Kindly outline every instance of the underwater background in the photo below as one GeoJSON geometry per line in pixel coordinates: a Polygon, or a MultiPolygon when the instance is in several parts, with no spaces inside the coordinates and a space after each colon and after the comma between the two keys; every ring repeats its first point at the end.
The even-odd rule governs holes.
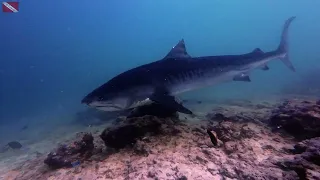
{"type": "Polygon", "coordinates": [[[168,52],[180,39],[184,38],[188,52],[192,56],[235,54],[247,53],[258,47],[265,51],[269,51],[277,48],[284,21],[291,16],[298,16],[289,31],[290,58],[297,70],[294,74],[279,61],[274,61],[269,65],[270,71],[255,70],[251,75],[252,82],[248,83],[240,82],[232,82],[184,94],[181,96],[202,100],[230,98],[264,98],[270,95],[281,94],[283,88],[288,85],[300,81],[304,74],[320,69],[319,57],[320,37],[319,11],[320,1],[300,1],[296,0],[264,1],[249,0],[245,1],[225,0],[204,0],[200,1],[184,0],[174,0],[150,1],[146,0],[130,1],[105,1],[101,0],[91,1],[78,1],[20,0],[20,12],[13,14],[0,13],[1,26],[0,31],[0,116],[1,136],[6,135],[6,141],[25,124],[36,128],[54,128],[52,124],[66,122],[78,112],[85,108],[80,102],[85,95],[117,74],[134,67],[163,58],[168,52]]]}

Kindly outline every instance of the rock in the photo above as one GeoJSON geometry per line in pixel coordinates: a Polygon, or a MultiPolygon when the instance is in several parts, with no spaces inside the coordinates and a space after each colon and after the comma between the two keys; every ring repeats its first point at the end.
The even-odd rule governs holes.
{"type": "Polygon", "coordinates": [[[204,135],[207,133],[201,128],[197,127],[194,128],[192,128],[192,132],[198,133],[204,135]]]}
{"type": "Polygon", "coordinates": [[[76,141],[68,145],[60,145],[55,152],[50,152],[44,162],[46,164],[51,168],[56,169],[66,167],[74,167],[79,165],[81,161],[87,159],[92,156],[92,153],[94,149],[93,139],[94,141],[93,135],[85,133],[80,141],[76,141]]]}
{"type": "Polygon", "coordinates": [[[295,171],[284,171],[282,174],[284,180],[296,180],[297,179],[298,180],[299,178],[299,177],[296,173],[295,171]]]}
{"type": "Polygon", "coordinates": [[[224,149],[227,154],[230,154],[238,150],[237,142],[235,142],[229,141],[224,144],[224,149]]]}
{"type": "Polygon", "coordinates": [[[275,163],[277,165],[283,169],[283,170],[290,171],[295,171],[297,175],[298,175],[300,179],[320,179],[320,175],[319,171],[320,167],[320,137],[316,137],[318,138],[308,139],[310,140],[305,140],[295,145],[293,151],[292,149],[292,153],[296,155],[290,158],[286,158],[275,163]]]}
{"type": "Polygon", "coordinates": [[[256,126],[254,124],[250,123],[248,123],[244,124],[242,127],[241,125],[240,134],[241,138],[252,138],[256,136],[256,135],[260,133],[260,131],[259,133],[256,129],[256,126]]]}
{"type": "MultiPolygon", "coordinates": [[[[245,168],[237,167],[235,169],[236,174],[237,172],[238,178],[236,179],[241,179],[245,180],[249,179],[250,180],[265,180],[263,179],[271,180],[269,179],[275,180],[279,179],[279,177],[283,176],[281,170],[272,168],[266,168],[260,167],[250,166],[245,168]]],[[[297,176],[292,176],[290,177],[292,178],[287,180],[292,180],[296,179],[297,176]]],[[[287,179],[285,178],[280,178],[283,179],[287,179]]]]}
{"type": "Polygon", "coordinates": [[[217,133],[216,134],[219,139],[224,142],[232,141],[234,140],[238,140],[246,138],[250,138],[255,137],[258,132],[254,131],[255,127],[254,123],[243,123],[227,121],[224,121],[213,127],[212,130],[217,133]]]}
{"type": "Polygon", "coordinates": [[[221,113],[210,113],[206,115],[206,118],[210,119],[208,120],[211,121],[222,122],[224,120],[228,118],[226,117],[221,113]]]}
{"type": "Polygon", "coordinates": [[[262,109],[267,108],[269,107],[263,104],[257,104],[256,107],[258,109],[262,109]]]}
{"type": "Polygon", "coordinates": [[[159,133],[162,123],[163,120],[157,118],[153,116],[143,116],[145,117],[137,118],[129,118],[124,121],[120,122],[120,124],[113,126],[115,127],[108,128],[103,131],[100,136],[101,138],[104,142],[107,147],[110,147],[118,149],[123,148],[129,145],[133,145],[137,140],[143,138],[147,133],[151,135],[159,133]]]}
{"type": "Polygon", "coordinates": [[[316,137],[320,136],[320,107],[314,102],[310,102],[306,103],[302,101],[286,101],[275,110],[274,110],[272,115],[269,120],[269,124],[276,129],[281,129],[285,131],[296,138],[300,140],[316,137]]]}
{"type": "Polygon", "coordinates": [[[220,139],[224,142],[230,141],[231,140],[235,138],[233,136],[234,132],[236,132],[236,128],[232,122],[228,121],[223,121],[223,122],[216,126],[212,128],[216,133],[219,138],[220,139]]]}
{"type": "Polygon", "coordinates": [[[208,163],[207,164],[207,169],[212,175],[216,175],[217,174],[219,169],[217,165],[211,162],[210,162],[208,163]]]}
{"type": "Polygon", "coordinates": [[[237,176],[237,175],[233,168],[229,166],[224,166],[226,167],[222,167],[219,171],[220,175],[222,175],[229,178],[235,178],[236,180],[237,176]]]}
{"type": "Polygon", "coordinates": [[[150,151],[143,141],[137,141],[134,145],[133,150],[135,154],[140,155],[148,156],[150,151]]]}
{"type": "Polygon", "coordinates": [[[149,171],[147,177],[151,178],[155,178],[156,176],[156,172],[154,171],[149,171]]]}
{"type": "Polygon", "coordinates": [[[179,180],[188,180],[186,176],[183,175],[178,178],[176,179],[179,180]]]}

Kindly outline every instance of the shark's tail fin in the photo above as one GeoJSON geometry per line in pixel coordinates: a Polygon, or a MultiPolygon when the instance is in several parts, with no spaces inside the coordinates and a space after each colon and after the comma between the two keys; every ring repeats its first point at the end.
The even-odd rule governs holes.
{"type": "Polygon", "coordinates": [[[281,60],[287,67],[293,71],[295,71],[295,69],[289,58],[288,51],[288,30],[291,23],[296,17],[294,16],[286,20],[284,25],[281,37],[281,41],[279,46],[277,50],[279,53],[283,53],[284,55],[281,59],[281,60]]]}

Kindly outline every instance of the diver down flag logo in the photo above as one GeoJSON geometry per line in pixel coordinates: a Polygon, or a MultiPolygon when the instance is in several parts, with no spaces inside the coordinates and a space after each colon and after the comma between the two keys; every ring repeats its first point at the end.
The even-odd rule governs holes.
{"type": "Polygon", "coordinates": [[[17,13],[19,10],[19,2],[2,2],[2,10],[3,12],[12,13],[17,13]]]}

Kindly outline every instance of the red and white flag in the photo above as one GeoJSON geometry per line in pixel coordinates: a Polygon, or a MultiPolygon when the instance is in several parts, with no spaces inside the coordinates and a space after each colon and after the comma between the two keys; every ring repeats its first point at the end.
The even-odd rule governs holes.
{"type": "Polygon", "coordinates": [[[2,10],[3,12],[12,13],[17,13],[19,10],[19,2],[2,2],[2,10]]]}

